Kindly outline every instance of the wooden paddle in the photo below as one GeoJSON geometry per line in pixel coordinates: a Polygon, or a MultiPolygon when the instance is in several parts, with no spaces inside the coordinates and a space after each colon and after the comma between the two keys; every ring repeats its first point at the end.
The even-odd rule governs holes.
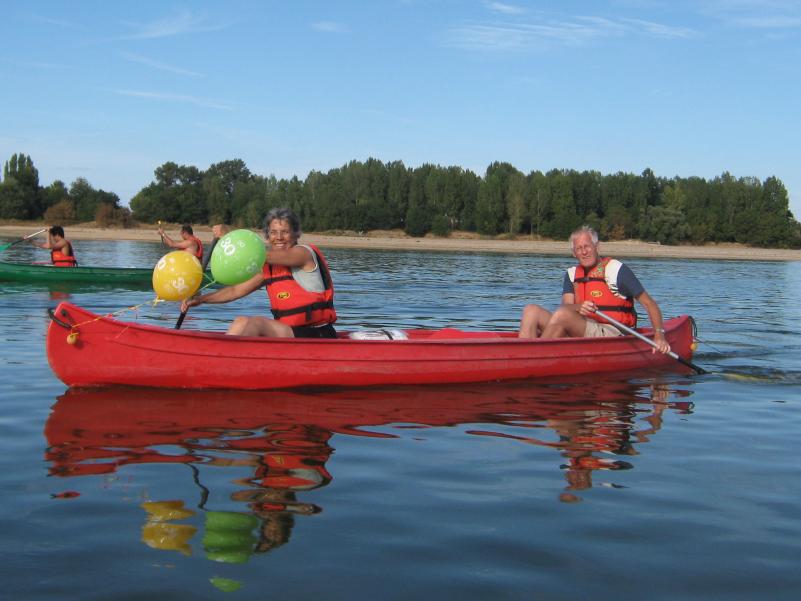
{"type": "MultiPolygon", "coordinates": [[[[202,263],[202,273],[204,277],[209,262],[213,252],[215,246],[219,238],[214,238],[209,248],[208,254],[207,254],[202,263]]],[[[188,309],[181,312],[177,321],[174,329],[180,329],[185,318],[187,313],[188,309]]]]}
{"type": "Polygon", "coordinates": [[[10,242],[0,246],[0,253],[6,250],[10,247],[14,245],[29,239],[47,231],[47,227],[43,229],[38,231],[32,234],[30,234],[18,240],[10,242]]]}
{"type": "MultiPolygon", "coordinates": [[[[632,335],[653,347],[658,348],[655,342],[645,336],[621,323],[597,309],[594,313],[599,316],[626,334],[632,335]]],[[[710,373],[689,361],[685,360],[676,353],[670,350],[667,355],[700,374],[705,374],[710,373]]]]}

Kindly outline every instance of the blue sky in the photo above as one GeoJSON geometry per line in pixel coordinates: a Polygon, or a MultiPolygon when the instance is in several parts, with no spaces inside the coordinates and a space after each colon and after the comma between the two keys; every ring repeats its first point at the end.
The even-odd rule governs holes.
{"type": "Polygon", "coordinates": [[[735,176],[779,177],[788,189],[794,215],[801,218],[801,3],[797,0],[615,0],[543,2],[496,2],[480,0],[266,1],[121,2],[75,1],[4,2],[0,31],[0,161],[19,151],[32,156],[42,185],[84,177],[95,187],[117,193],[124,203],[153,180],[153,170],[168,160],[205,169],[213,162],[241,158],[254,174],[304,178],[311,169],[326,171],[354,159],[401,160],[411,168],[426,163],[462,166],[482,174],[492,161],[508,161],[524,172],[557,168],[639,173],[648,166],[659,176],[698,176],[710,179],[727,170],[735,176]]]}

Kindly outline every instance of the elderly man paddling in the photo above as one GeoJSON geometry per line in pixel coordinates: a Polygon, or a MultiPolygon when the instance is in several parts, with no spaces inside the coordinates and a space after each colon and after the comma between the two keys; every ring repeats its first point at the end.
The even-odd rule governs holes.
{"type": "Polygon", "coordinates": [[[598,337],[622,335],[620,331],[597,315],[595,311],[600,310],[629,328],[636,328],[637,316],[634,306],[635,299],[645,307],[654,330],[654,352],[668,353],[671,349],[664,334],[662,313],[657,303],[646,291],[635,275],[626,265],[614,259],[600,257],[598,234],[591,228],[583,226],[571,234],[570,242],[573,255],[580,264],[567,270],[563,282],[562,305],[553,313],[538,305],[531,304],[524,307],[518,336],[522,338],[598,337]]]}

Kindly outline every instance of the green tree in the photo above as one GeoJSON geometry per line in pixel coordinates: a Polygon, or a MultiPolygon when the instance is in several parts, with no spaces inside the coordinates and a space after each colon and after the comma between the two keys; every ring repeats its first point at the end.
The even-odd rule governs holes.
{"type": "Polygon", "coordinates": [[[527,191],[526,195],[529,232],[529,236],[538,238],[544,233],[543,228],[544,224],[548,220],[550,212],[550,193],[546,177],[541,171],[532,171],[527,177],[527,191]]]}
{"type": "Polygon", "coordinates": [[[403,227],[408,207],[410,182],[410,172],[400,160],[387,164],[387,198],[388,220],[382,227],[389,229],[399,228],[403,227]]]}
{"type": "Polygon", "coordinates": [[[63,181],[56,180],[49,186],[41,189],[41,196],[42,206],[45,211],[59,202],[69,198],[69,191],[63,181]]]}
{"type": "Polygon", "coordinates": [[[15,179],[9,178],[0,183],[0,218],[5,219],[23,219],[27,218],[27,209],[22,189],[15,179]]]}
{"type": "Polygon", "coordinates": [[[508,182],[507,200],[508,226],[507,231],[513,235],[520,233],[526,213],[527,208],[526,204],[527,181],[525,176],[518,172],[511,175],[508,182]]]}
{"type": "Polygon", "coordinates": [[[135,219],[147,222],[161,221],[170,222],[204,223],[208,215],[202,174],[195,166],[180,166],[173,162],[166,162],[154,170],[154,181],[135,195],[130,204],[135,219]]]}
{"type": "Polygon", "coordinates": [[[680,211],[674,208],[659,206],[647,207],[646,216],[641,228],[645,240],[674,245],[683,242],[688,238],[690,231],[685,219],[685,215],[680,211]]]}
{"type": "Polygon", "coordinates": [[[505,220],[503,180],[503,176],[498,173],[489,173],[480,184],[476,208],[476,224],[478,232],[485,235],[496,235],[502,231],[502,225],[505,220]]]}
{"type": "Polygon", "coordinates": [[[405,219],[405,231],[408,235],[416,237],[421,237],[430,231],[431,225],[431,215],[427,203],[425,187],[428,176],[431,170],[431,165],[424,165],[412,171],[409,190],[409,196],[407,213],[405,219]]]}
{"type": "Polygon", "coordinates": [[[21,153],[13,155],[4,165],[3,178],[6,184],[13,180],[17,185],[8,187],[4,194],[4,211],[14,214],[12,218],[23,219],[28,219],[40,217],[44,210],[41,205],[39,186],[39,175],[30,156],[21,153]]]}
{"type": "Polygon", "coordinates": [[[204,176],[202,185],[209,219],[212,223],[230,223],[230,210],[224,184],[220,178],[212,176],[208,177],[204,176]]]}
{"type": "Polygon", "coordinates": [[[85,178],[79,177],[70,185],[69,196],[75,205],[76,213],[76,219],[81,222],[92,221],[94,219],[97,209],[101,204],[106,203],[115,208],[119,207],[119,199],[117,195],[113,193],[94,189],[91,185],[85,178]]]}
{"type": "Polygon", "coordinates": [[[559,239],[563,239],[569,236],[581,223],[581,218],[577,215],[572,186],[568,172],[560,170],[552,170],[546,174],[549,191],[549,197],[550,217],[544,228],[544,233],[548,236],[559,239]]]}
{"type": "MultiPolygon", "coordinates": [[[[769,247],[784,247],[795,246],[799,245],[798,232],[798,225],[789,209],[789,198],[785,187],[782,182],[775,177],[768,177],[760,187],[760,196],[752,211],[753,221],[745,241],[750,244],[769,247]]],[[[748,220],[748,215],[743,218],[748,220]]]]}

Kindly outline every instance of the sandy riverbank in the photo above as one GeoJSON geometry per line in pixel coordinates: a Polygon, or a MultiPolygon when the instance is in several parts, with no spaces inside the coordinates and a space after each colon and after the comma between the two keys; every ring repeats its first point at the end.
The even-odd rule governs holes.
{"type": "MultiPolygon", "coordinates": [[[[567,241],[538,241],[522,237],[515,239],[494,239],[466,233],[456,234],[447,238],[428,237],[422,238],[411,238],[398,231],[376,231],[363,234],[339,235],[304,233],[302,240],[326,248],[386,249],[395,250],[418,250],[452,252],[478,252],[511,253],[569,256],[567,241]]],[[[699,246],[670,246],[632,241],[602,242],[602,252],[611,256],[622,257],[655,257],[689,259],[714,259],[780,261],[801,261],[801,250],[751,248],[735,244],[722,244],[699,246]]],[[[155,226],[142,226],[130,229],[111,229],[94,227],[90,223],[65,227],[68,238],[74,240],[130,240],[160,242],[155,226]]],[[[28,224],[0,225],[0,238],[9,240],[29,234],[45,226],[36,223],[28,224]]],[[[194,232],[205,242],[211,241],[211,231],[209,227],[197,226],[194,232]]],[[[174,238],[179,238],[179,226],[166,227],[167,233],[174,238]]]]}

